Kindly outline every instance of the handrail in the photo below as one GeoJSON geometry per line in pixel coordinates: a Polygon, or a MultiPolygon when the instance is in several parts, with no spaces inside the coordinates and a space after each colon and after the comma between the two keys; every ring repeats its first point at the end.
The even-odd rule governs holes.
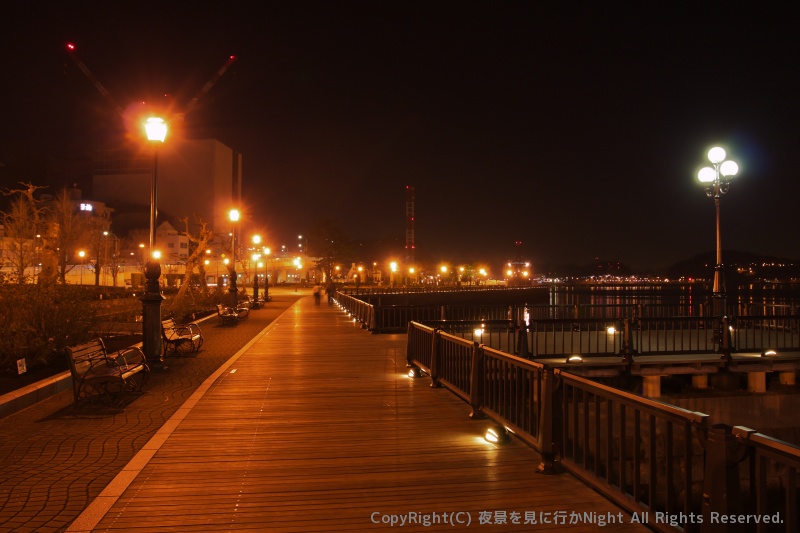
{"type": "Polygon", "coordinates": [[[565,469],[632,513],[679,517],[648,524],[658,531],[699,531],[710,522],[710,513],[759,515],[778,511],[784,520],[781,531],[798,531],[797,472],[800,467],[800,447],[743,428],[711,425],[709,416],[629,393],[577,376],[564,369],[554,368],[488,347],[480,343],[443,332],[432,326],[409,322],[407,360],[414,376],[422,371],[430,375],[433,386],[443,386],[472,405],[471,418],[489,417],[541,453],[543,461],[539,468],[543,473],[565,469]],[[741,500],[731,496],[741,494],[741,500]]]}

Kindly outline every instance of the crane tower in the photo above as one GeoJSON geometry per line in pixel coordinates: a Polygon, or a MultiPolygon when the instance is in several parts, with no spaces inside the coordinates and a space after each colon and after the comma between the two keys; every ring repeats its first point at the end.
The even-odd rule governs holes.
{"type": "Polygon", "coordinates": [[[406,241],[405,245],[406,255],[406,264],[413,264],[415,260],[414,255],[415,248],[414,231],[414,212],[415,190],[413,186],[405,186],[406,192],[406,241]]]}

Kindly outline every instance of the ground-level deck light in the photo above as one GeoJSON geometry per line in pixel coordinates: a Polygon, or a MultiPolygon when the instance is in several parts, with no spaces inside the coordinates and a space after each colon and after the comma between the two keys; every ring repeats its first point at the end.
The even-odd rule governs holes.
{"type": "Polygon", "coordinates": [[[495,444],[501,444],[506,443],[510,441],[510,436],[508,430],[504,427],[500,425],[489,427],[484,435],[484,439],[488,442],[495,444]]]}

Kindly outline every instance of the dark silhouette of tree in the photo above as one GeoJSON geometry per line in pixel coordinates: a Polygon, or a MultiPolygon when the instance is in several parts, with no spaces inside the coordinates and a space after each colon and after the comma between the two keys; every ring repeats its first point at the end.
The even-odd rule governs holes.
{"type": "Polygon", "coordinates": [[[342,231],[337,222],[331,219],[321,219],[314,224],[308,233],[307,244],[307,252],[309,256],[321,258],[317,261],[317,269],[322,270],[325,274],[327,280],[333,279],[332,273],[336,265],[351,256],[352,244],[347,235],[342,231]]]}

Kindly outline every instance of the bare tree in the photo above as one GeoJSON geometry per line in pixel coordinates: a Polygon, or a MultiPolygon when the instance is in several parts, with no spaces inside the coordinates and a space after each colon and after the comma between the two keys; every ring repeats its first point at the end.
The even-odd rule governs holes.
{"type": "Polygon", "coordinates": [[[42,222],[42,217],[44,210],[40,205],[40,201],[35,198],[35,192],[43,187],[37,186],[27,183],[20,182],[24,189],[6,189],[2,191],[5,196],[17,195],[12,201],[9,212],[1,212],[5,232],[8,258],[14,269],[14,276],[16,283],[23,284],[26,280],[25,269],[33,265],[37,251],[36,236],[42,222]]]}
{"type": "Polygon", "coordinates": [[[63,189],[57,193],[55,200],[52,204],[48,213],[49,225],[49,249],[56,255],[57,273],[60,284],[66,284],[66,273],[74,267],[72,253],[87,229],[87,219],[76,212],[75,203],[68,189],[63,189]]]}
{"type": "Polygon", "coordinates": [[[337,262],[341,261],[343,257],[347,256],[352,246],[349,240],[336,222],[330,219],[324,219],[316,222],[309,233],[310,237],[307,241],[308,254],[320,258],[318,262],[317,267],[325,273],[327,281],[332,279],[332,272],[337,262]]]}
{"type": "Polygon", "coordinates": [[[195,267],[199,267],[201,274],[201,285],[204,295],[207,295],[208,291],[205,280],[204,267],[205,250],[207,249],[209,242],[213,236],[213,232],[208,228],[208,224],[198,217],[195,217],[195,222],[198,228],[196,234],[191,234],[188,217],[180,220],[184,223],[186,229],[185,232],[189,239],[189,255],[186,261],[184,278],[180,288],[175,298],[175,305],[180,306],[186,298],[192,298],[192,287],[191,278],[194,271],[195,267]]]}
{"type": "Polygon", "coordinates": [[[90,243],[90,260],[89,264],[93,266],[95,277],[95,286],[99,286],[100,282],[101,274],[107,252],[108,242],[108,233],[111,223],[109,214],[105,212],[95,217],[92,217],[86,220],[86,226],[83,241],[90,243]]]}

